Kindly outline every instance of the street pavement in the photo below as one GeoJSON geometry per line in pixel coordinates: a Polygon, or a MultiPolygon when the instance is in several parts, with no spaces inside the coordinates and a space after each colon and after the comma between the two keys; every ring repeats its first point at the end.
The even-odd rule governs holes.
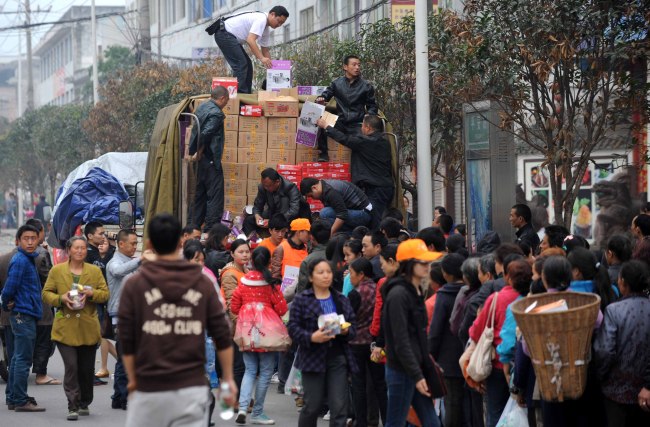
{"type": "MultiPolygon", "coordinates": [[[[47,410],[41,413],[18,413],[8,410],[5,405],[0,405],[0,427],[50,427],[71,425],[66,419],[67,413],[67,402],[62,385],[36,385],[34,381],[35,375],[31,374],[29,379],[28,394],[36,399],[39,405],[44,406],[47,410]]],[[[87,424],[96,427],[124,426],[126,418],[126,411],[111,409],[112,378],[107,385],[94,387],[94,400],[90,408],[91,415],[87,417],[80,417],[76,424],[87,424]]],[[[277,393],[277,384],[270,384],[265,403],[265,412],[268,416],[276,421],[276,426],[296,426],[299,414],[292,397],[277,393]]],[[[49,361],[48,370],[48,375],[62,380],[64,375],[64,367],[58,349],[49,361]]],[[[0,234],[0,255],[9,251],[14,247],[15,230],[1,229],[0,234]]],[[[221,420],[216,409],[213,418],[217,426],[236,426],[234,418],[228,421],[221,420]]],[[[114,372],[114,359],[109,355],[109,371],[114,372]]],[[[0,378],[0,389],[3,393],[6,385],[0,378]]],[[[99,351],[97,353],[96,369],[100,368],[99,351]]],[[[329,424],[320,419],[318,426],[325,426],[329,424]]]]}

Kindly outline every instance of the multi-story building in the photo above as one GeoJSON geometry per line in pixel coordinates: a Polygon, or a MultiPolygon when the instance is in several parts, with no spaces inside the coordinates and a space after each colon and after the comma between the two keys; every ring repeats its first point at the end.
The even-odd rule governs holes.
{"type": "Polygon", "coordinates": [[[103,50],[110,46],[116,45],[132,47],[136,44],[123,13],[126,9],[122,7],[97,6],[96,15],[112,13],[117,15],[97,19],[97,46],[93,45],[91,35],[91,6],[72,6],[46,34],[34,50],[35,61],[40,61],[40,72],[34,76],[35,86],[35,106],[58,105],[81,102],[92,98],[92,90],[88,91],[88,84],[91,80],[90,68],[93,60],[93,50],[97,48],[97,53],[100,57],[103,50]]]}

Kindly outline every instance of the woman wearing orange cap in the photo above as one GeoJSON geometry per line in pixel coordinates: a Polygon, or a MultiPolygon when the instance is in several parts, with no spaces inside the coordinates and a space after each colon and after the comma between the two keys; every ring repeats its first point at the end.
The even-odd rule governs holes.
{"type": "Polygon", "coordinates": [[[385,339],[387,359],[386,370],[386,380],[388,388],[388,398],[387,417],[385,427],[401,427],[405,424],[410,405],[413,406],[422,425],[428,427],[437,427],[441,424],[435,413],[432,396],[426,382],[424,369],[430,369],[426,334],[427,316],[423,295],[430,269],[430,264],[438,255],[428,250],[425,243],[418,238],[402,242],[397,249],[396,259],[400,264],[397,274],[384,285],[381,290],[384,301],[382,324],[385,339]]]}

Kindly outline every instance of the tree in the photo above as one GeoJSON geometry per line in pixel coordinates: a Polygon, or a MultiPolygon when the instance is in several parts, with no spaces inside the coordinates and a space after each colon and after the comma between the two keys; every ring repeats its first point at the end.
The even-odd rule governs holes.
{"type": "Polygon", "coordinates": [[[645,69],[645,52],[648,47],[647,29],[649,16],[641,0],[608,1],[554,0],[543,2],[528,0],[469,0],[465,3],[468,18],[474,22],[468,33],[476,42],[473,66],[474,75],[487,90],[484,95],[502,107],[501,127],[513,133],[518,140],[526,144],[545,158],[543,166],[548,168],[556,223],[570,226],[575,200],[593,151],[614,137],[616,129],[625,126],[635,112],[647,117],[646,93],[648,89],[644,72],[640,77],[635,74],[639,64],[645,69]]]}
{"type": "MultiPolygon", "coordinates": [[[[107,83],[109,79],[116,77],[117,73],[121,71],[127,71],[136,66],[136,58],[134,53],[128,48],[123,46],[116,45],[107,47],[102,58],[100,57],[98,63],[98,80],[100,88],[107,83]]],[[[83,92],[84,101],[89,103],[93,101],[92,65],[88,70],[89,81],[84,85],[83,92]]]]}

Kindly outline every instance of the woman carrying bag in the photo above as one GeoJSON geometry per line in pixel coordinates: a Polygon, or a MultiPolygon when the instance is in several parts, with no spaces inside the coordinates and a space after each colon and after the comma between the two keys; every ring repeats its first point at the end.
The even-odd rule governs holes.
{"type": "Polygon", "coordinates": [[[282,293],[277,286],[279,281],[273,278],[268,268],[271,255],[266,247],[258,247],[252,253],[252,269],[241,278],[240,284],[233,293],[230,308],[238,318],[234,339],[239,348],[243,353],[245,372],[239,398],[239,411],[235,422],[241,425],[246,422],[247,409],[251,400],[256,379],[255,399],[252,411],[251,422],[255,424],[270,425],[276,423],[263,412],[265,399],[269,384],[274,371],[277,358],[277,351],[285,351],[290,343],[287,331],[281,319],[288,309],[282,293]]]}

